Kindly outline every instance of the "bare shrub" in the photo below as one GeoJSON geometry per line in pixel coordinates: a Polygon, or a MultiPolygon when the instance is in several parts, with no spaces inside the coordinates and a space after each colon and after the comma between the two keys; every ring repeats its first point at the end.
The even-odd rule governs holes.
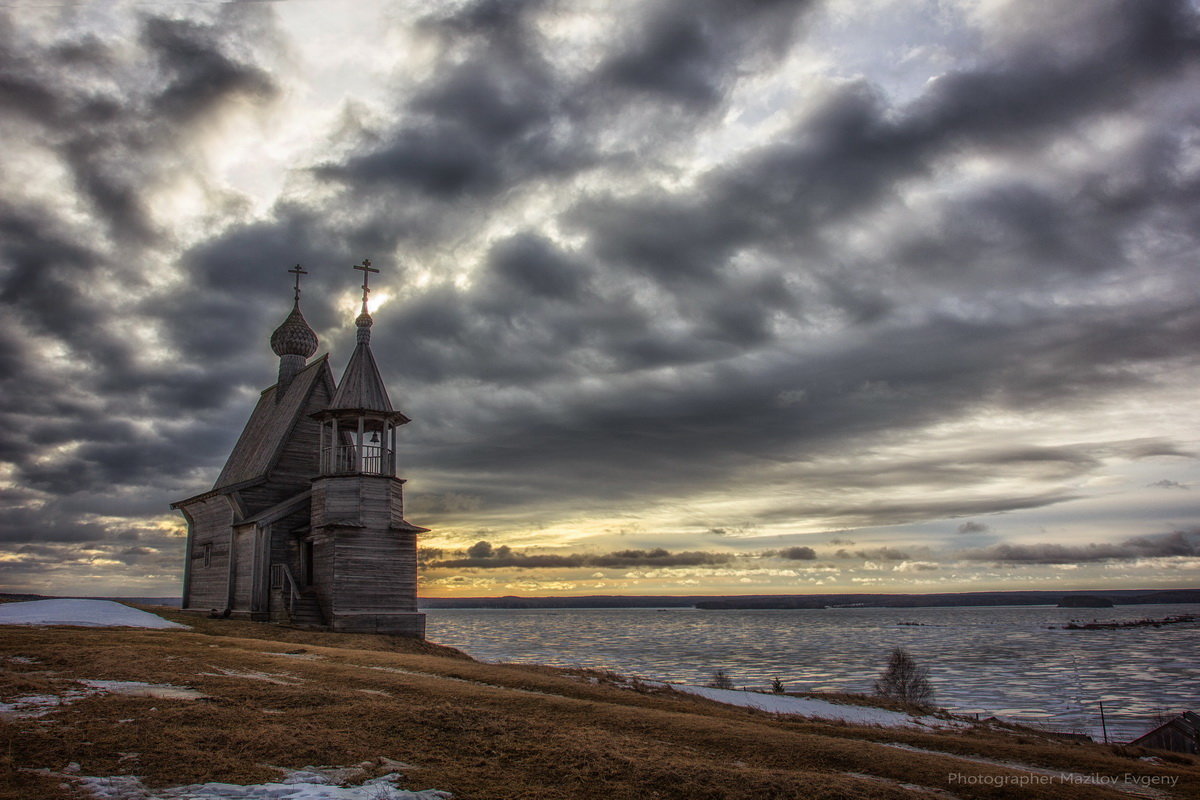
{"type": "Polygon", "coordinates": [[[734,689],[734,684],[724,669],[718,669],[713,672],[712,680],[707,685],[712,688],[727,689],[734,689]]]}
{"type": "Polygon", "coordinates": [[[928,668],[919,666],[908,652],[901,648],[896,648],[891,653],[888,664],[874,684],[874,691],[878,695],[917,705],[928,705],[932,703],[934,693],[928,678],[928,668]]]}

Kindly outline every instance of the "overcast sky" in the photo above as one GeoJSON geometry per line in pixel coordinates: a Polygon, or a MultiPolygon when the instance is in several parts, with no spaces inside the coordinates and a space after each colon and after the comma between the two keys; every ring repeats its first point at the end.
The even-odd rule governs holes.
{"type": "Polygon", "coordinates": [[[308,268],[302,307],[339,375],[352,348],[359,260],[376,263],[373,345],[395,404],[414,420],[401,431],[408,518],[427,527],[423,594],[687,594],[1196,586],[1200,554],[1200,24],[1191,2],[997,0],[396,2],[14,3],[0,13],[0,586],[13,592],[177,595],[183,566],[183,522],[167,504],[209,489],[258,396],[278,370],[267,338],[291,308],[290,266],[308,268]]]}

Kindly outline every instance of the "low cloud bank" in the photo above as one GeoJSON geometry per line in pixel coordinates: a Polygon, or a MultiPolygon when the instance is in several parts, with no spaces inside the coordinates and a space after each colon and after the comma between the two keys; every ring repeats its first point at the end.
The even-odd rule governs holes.
{"type": "Polygon", "coordinates": [[[427,568],[470,568],[487,569],[510,568],[583,568],[674,567],[725,564],[735,558],[733,553],[697,551],[671,552],[661,548],[649,550],[625,550],[602,554],[573,553],[569,554],[528,554],[514,550],[504,545],[497,547],[486,541],[480,541],[466,550],[466,557],[428,561],[427,568]]]}
{"type": "Polygon", "coordinates": [[[1025,544],[1000,544],[985,548],[965,551],[962,555],[966,560],[1024,564],[1058,564],[1137,560],[1142,558],[1191,557],[1200,556],[1200,531],[1193,530],[1188,532],[1178,531],[1163,536],[1131,538],[1119,543],[1091,543],[1083,545],[1063,545],[1047,543],[1025,544]]]}

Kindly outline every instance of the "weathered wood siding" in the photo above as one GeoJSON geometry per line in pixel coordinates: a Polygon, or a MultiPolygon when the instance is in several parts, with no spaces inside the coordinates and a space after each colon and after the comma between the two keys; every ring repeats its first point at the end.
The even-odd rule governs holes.
{"type": "Polygon", "coordinates": [[[279,459],[269,474],[269,483],[294,488],[289,494],[308,488],[310,482],[319,472],[319,448],[320,424],[309,416],[327,407],[330,397],[330,387],[325,381],[317,381],[298,419],[284,442],[279,459]]]}
{"type": "Polygon", "coordinates": [[[255,547],[257,526],[252,524],[236,527],[234,531],[233,599],[232,608],[236,611],[250,611],[253,598],[255,562],[255,547]]]}
{"type": "Polygon", "coordinates": [[[334,547],[333,538],[327,530],[313,536],[314,547],[313,568],[313,588],[326,619],[331,619],[334,600],[333,589],[334,563],[334,547]]]}
{"type": "Polygon", "coordinates": [[[403,490],[404,480],[393,478],[389,478],[391,485],[389,488],[390,499],[389,510],[389,525],[392,527],[401,527],[405,525],[405,521],[403,517],[403,490]]]}
{"type": "Polygon", "coordinates": [[[228,596],[229,552],[229,537],[233,514],[229,503],[224,496],[216,495],[187,504],[185,509],[187,517],[191,518],[190,533],[190,550],[187,555],[191,563],[188,595],[183,600],[183,607],[197,609],[222,609],[226,607],[228,596]],[[205,563],[205,547],[210,547],[207,567],[205,563]]]}
{"type": "Polygon", "coordinates": [[[335,596],[333,609],[335,614],[376,613],[399,611],[416,612],[416,550],[415,535],[375,529],[349,529],[339,534],[334,572],[335,596]]]}
{"type": "Polygon", "coordinates": [[[388,477],[356,475],[320,478],[313,483],[312,508],[312,529],[322,533],[333,551],[332,571],[327,575],[322,574],[323,594],[331,599],[332,619],[343,616],[417,612],[417,589],[416,538],[414,534],[395,530],[396,522],[402,523],[402,481],[388,477]]]}
{"type": "Polygon", "coordinates": [[[319,424],[308,416],[322,409],[328,402],[331,392],[330,385],[324,381],[318,381],[291,429],[281,443],[280,456],[263,483],[240,490],[239,494],[247,509],[248,516],[262,512],[309,488],[311,481],[319,472],[319,424]]]}

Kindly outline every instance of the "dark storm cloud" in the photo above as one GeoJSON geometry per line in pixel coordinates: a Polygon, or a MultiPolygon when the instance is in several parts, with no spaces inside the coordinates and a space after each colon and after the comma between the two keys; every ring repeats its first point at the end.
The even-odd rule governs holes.
{"type": "Polygon", "coordinates": [[[629,45],[603,62],[597,71],[600,81],[620,90],[647,95],[657,101],[674,102],[701,112],[717,105],[728,91],[745,57],[780,53],[792,40],[798,20],[811,3],[806,0],[750,0],[742,2],[725,2],[721,0],[689,0],[652,5],[646,18],[637,20],[629,45]]]}
{"type": "Polygon", "coordinates": [[[999,544],[985,549],[964,551],[961,555],[967,560],[1014,564],[1067,564],[1112,561],[1128,561],[1147,558],[1175,558],[1200,556],[1200,534],[1195,531],[1177,531],[1168,535],[1131,538],[1119,543],[1094,543],[1083,545],[1064,545],[1048,543],[1030,544],[999,544]]]}
{"type": "MultiPolygon", "coordinates": [[[[876,88],[860,81],[834,90],[781,141],[710,173],[699,189],[680,196],[654,191],[632,201],[591,200],[576,211],[579,227],[590,232],[597,254],[675,287],[682,281],[715,280],[733,254],[745,248],[777,247],[806,256],[819,252],[820,227],[862,210],[886,197],[900,180],[926,175],[942,157],[958,152],[994,148],[1030,148],[1093,115],[1120,108],[1142,87],[1158,84],[1196,62],[1200,49],[1194,14],[1183,3],[1124,3],[1112,20],[1113,28],[1085,55],[1057,60],[1045,57],[1003,62],[939,77],[920,98],[901,110],[889,106],[876,88]]],[[[1032,186],[993,189],[963,214],[962,222],[993,219],[1010,228],[1005,238],[1019,243],[1041,269],[1059,262],[1073,269],[1103,262],[1108,236],[1096,239],[1085,234],[1105,234],[1104,215],[1090,224],[1088,196],[1066,199],[1041,196],[1032,186]]],[[[986,265],[966,255],[956,262],[960,269],[986,265]]],[[[917,249],[907,260],[918,269],[917,249]]]]}
{"type": "MultiPolygon", "coordinates": [[[[976,322],[937,318],[825,353],[763,355],[749,367],[729,365],[682,375],[664,385],[648,379],[627,395],[605,392],[589,400],[558,399],[550,388],[536,402],[503,408],[505,427],[488,422],[499,411],[478,397],[467,407],[452,396],[413,406],[411,414],[428,425],[487,430],[483,445],[469,450],[440,448],[434,435],[422,440],[426,462],[462,473],[489,469],[494,459],[540,477],[536,487],[526,489],[549,499],[584,481],[595,498],[628,496],[647,484],[660,489],[722,481],[766,459],[790,460],[799,441],[814,454],[966,412],[985,397],[1028,410],[1051,407],[1107,392],[1130,390],[1154,380],[1132,367],[1175,357],[1200,333],[1200,313],[1183,305],[1166,313],[1161,307],[1123,309],[1106,318],[1085,311],[1070,325],[1063,324],[1063,311],[1029,312],[1021,320],[976,322]],[[776,398],[793,387],[804,387],[805,397],[799,405],[779,404],[776,398]],[[1121,338],[1155,328],[1133,354],[1121,338]],[[1037,369],[1030,369],[1030,352],[1037,352],[1037,369]]],[[[1014,448],[940,458],[919,457],[873,470],[813,469],[811,479],[824,486],[971,485],[985,475],[1002,474],[1063,481],[1095,471],[1111,451],[1133,458],[1148,451],[1141,441],[1103,451],[1092,448],[1014,448]]],[[[835,514],[850,526],[937,516],[962,516],[1046,505],[1074,497],[1071,491],[1056,490],[982,500],[953,497],[841,507],[811,502],[781,509],[782,514],[835,514]]],[[[571,338],[536,333],[523,338],[527,345],[545,340],[545,354],[534,347],[516,349],[515,327],[498,326],[490,340],[496,345],[487,376],[515,352],[526,360],[509,374],[521,375],[566,355],[571,338]]],[[[479,490],[487,506],[528,500],[521,492],[479,490]]],[[[462,359],[476,346],[482,359],[488,339],[467,336],[455,354],[462,359]]],[[[613,330],[613,339],[628,335],[629,328],[613,330]]],[[[467,315],[473,327],[485,324],[477,316],[467,315]]],[[[1171,450],[1168,443],[1150,449],[1171,450]]]]}
{"type": "Polygon", "coordinates": [[[491,3],[469,4],[456,15],[426,19],[426,29],[443,33],[443,67],[428,84],[418,86],[397,126],[387,132],[369,132],[359,150],[343,161],[323,163],[313,171],[318,178],[352,186],[369,186],[378,191],[419,192],[426,201],[451,201],[490,195],[533,176],[576,168],[592,160],[585,147],[581,148],[570,120],[563,112],[564,91],[537,49],[537,35],[529,30],[527,16],[538,4],[517,4],[501,12],[491,3]],[[567,126],[565,138],[552,129],[567,126]]]}
{"type": "Polygon", "coordinates": [[[972,520],[960,524],[957,529],[957,533],[962,534],[975,534],[986,533],[990,531],[990,527],[986,524],[977,522],[972,520]]]}
{"type": "MultiPolygon", "coordinates": [[[[1021,275],[1035,283],[1095,271],[1098,252],[1107,252],[1109,269],[1121,267],[1121,246],[1097,241],[1085,214],[1070,210],[1095,187],[1058,197],[1015,183],[977,189],[970,214],[946,217],[887,265],[854,259],[837,268],[815,260],[831,248],[824,227],[890,199],[898,180],[926,175],[941,158],[968,151],[1026,153],[1095,114],[1121,108],[1142,86],[1166,85],[1195,53],[1194,22],[1186,8],[1117,4],[1100,38],[1037,58],[1008,57],[938,79],[916,100],[898,109],[862,80],[833,89],[783,137],[710,171],[686,194],[662,189],[618,197],[593,192],[567,211],[586,244],[571,253],[531,230],[497,241],[472,287],[426,289],[388,308],[376,325],[377,340],[404,343],[380,358],[411,388],[407,408],[425,426],[412,432],[425,464],[463,476],[465,490],[490,508],[576,494],[581,480],[598,499],[721,480],[766,458],[789,460],[799,442],[816,452],[864,437],[920,426],[967,411],[986,396],[1012,407],[1043,407],[1137,387],[1154,378],[1133,368],[1171,357],[1200,330],[1200,316],[1184,302],[1101,308],[982,307],[976,319],[926,312],[888,320],[897,298],[911,292],[905,275],[955,287],[965,299],[1012,276],[989,268],[988,259],[1021,244],[1021,275]],[[792,354],[775,348],[781,320],[803,324],[819,300],[842,308],[853,323],[876,326],[874,337],[792,354]],[[991,234],[962,233],[965,256],[953,272],[931,255],[943,232],[979,219],[992,222],[991,234]],[[496,388],[547,382],[526,401],[457,394],[456,381],[481,381],[496,388]],[[797,261],[790,269],[738,275],[729,265],[746,253],[774,253],[797,261]],[[562,382],[600,372],[628,383],[628,392],[579,394],[562,382]],[[518,491],[469,485],[501,466],[537,478],[518,491]],[[471,449],[438,443],[447,431],[476,431],[471,449]],[[713,365],[659,381],[644,369],[713,365]],[[804,298],[795,281],[811,275],[828,295],[804,298]],[[756,350],[754,363],[720,362],[756,350]],[[799,389],[804,399],[793,406],[778,399],[799,389]]],[[[472,197],[544,172],[523,148],[552,120],[572,128],[582,111],[568,110],[530,31],[525,10],[504,15],[502,36],[479,51],[487,71],[469,57],[412,94],[411,106],[425,122],[405,121],[376,145],[335,166],[346,182],[372,186],[396,163],[441,163],[415,144],[456,149],[463,140],[490,156],[485,164],[471,157],[448,193],[424,178],[401,173],[445,200],[473,186],[472,197]]],[[[1000,454],[974,461],[923,459],[889,469],[875,480],[970,484],[986,469],[1061,480],[1099,468],[1099,454],[1064,450],[1000,454]]],[[[940,513],[960,515],[1051,504],[1071,495],[1053,491],[991,500],[885,503],[881,509],[824,509],[866,523],[940,513]]],[[[679,20],[681,49],[660,48],[676,65],[736,63],[741,28],[716,50],[687,32],[720,38],[720,24],[679,20]]],[[[652,25],[601,63],[628,63],[657,49],[652,25]]],[[[1161,212],[1170,210],[1154,189],[1162,171],[1135,174],[1161,212]]],[[[858,472],[848,482],[868,486],[872,472],[858,472]]],[[[1120,228],[1116,209],[1104,228],[1120,228]]]]}
{"type": "Polygon", "coordinates": [[[252,101],[262,101],[270,98],[277,90],[273,80],[263,69],[236,59],[223,51],[230,31],[192,22],[151,17],[147,19],[142,29],[142,41],[164,75],[160,79],[162,88],[150,100],[151,109],[174,122],[185,123],[196,121],[233,99],[242,97],[252,101]]]}
{"type": "Polygon", "coordinates": [[[0,543],[45,542],[91,542],[103,540],[107,534],[106,528],[96,523],[83,521],[73,515],[56,513],[53,509],[33,506],[19,506],[0,509],[0,543]]]}
{"type": "Polygon", "coordinates": [[[532,181],[563,178],[602,165],[631,164],[625,135],[615,145],[603,142],[606,124],[631,125],[639,131],[640,159],[669,143],[653,130],[667,110],[655,103],[634,109],[630,104],[642,96],[678,102],[694,110],[713,109],[724,101],[745,59],[769,60],[780,55],[797,34],[797,22],[810,3],[796,1],[727,3],[709,1],[651,5],[630,20],[628,35],[618,38],[601,64],[581,78],[567,78],[543,55],[544,41],[533,21],[548,3],[522,3],[500,10],[494,2],[470,3],[449,15],[429,14],[420,27],[436,35],[444,52],[435,77],[406,98],[399,124],[387,131],[363,131],[363,144],[346,160],[321,164],[313,172],[319,179],[386,192],[419,193],[425,201],[475,202],[532,181]]]}
{"type": "Polygon", "coordinates": [[[202,124],[233,100],[263,101],[276,91],[268,75],[261,69],[222,52],[236,36],[236,25],[252,18],[254,12],[232,10],[216,22],[205,24],[148,16],[140,24],[142,50],[133,59],[93,36],[43,47],[21,39],[10,18],[0,24],[0,102],[42,129],[42,140],[53,148],[70,171],[80,195],[90,201],[93,212],[108,222],[108,234],[147,243],[158,237],[143,196],[146,184],[162,178],[154,169],[165,167],[159,159],[192,134],[182,126],[202,124]],[[158,80],[145,81],[133,78],[139,70],[158,70],[158,80]]]}
{"type": "Polygon", "coordinates": [[[525,233],[500,242],[489,255],[490,272],[498,278],[500,285],[511,290],[511,299],[525,301],[532,296],[566,300],[577,299],[585,283],[584,267],[563,256],[552,243],[541,237],[525,233]]]}
{"type": "Polygon", "coordinates": [[[465,558],[428,561],[428,568],[524,569],[547,568],[667,568],[724,564],[732,561],[735,555],[728,553],[695,551],[671,552],[664,549],[618,551],[605,554],[528,554],[513,550],[507,546],[493,547],[488,541],[481,541],[467,549],[465,558]]]}
{"type": "MultiPolygon", "coordinates": [[[[91,521],[98,512],[117,519],[162,514],[166,495],[194,477],[196,459],[217,458],[230,436],[207,417],[237,386],[213,380],[204,361],[153,360],[125,325],[143,319],[147,328],[170,316],[172,302],[151,290],[148,274],[160,271],[160,250],[175,233],[161,230],[150,208],[149,192],[176,179],[201,179],[192,149],[232,103],[263,103],[277,92],[272,79],[262,68],[243,58],[242,35],[255,36],[260,50],[268,43],[257,10],[227,9],[202,22],[146,15],[133,24],[139,36],[121,44],[94,35],[30,37],[10,15],[0,15],[0,99],[13,159],[59,168],[76,194],[51,202],[10,184],[0,205],[0,305],[7,320],[0,347],[0,418],[9,431],[0,444],[1,457],[13,466],[12,478],[33,493],[6,499],[0,515],[0,541],[82,542],[122,536],[119,523],[91,521]],[[147,298],[140,310],[133,299],[113,304],[125,293],[147,298]],[[57,362],[44,357],[48,348],[64,354],[57,362]]],[[[151,554],[127,548],[114,557],[130,564],[151,554]]],[[[228,327],[209,319],[207,331],[228,327]]]]}
{"type": "Polygon", "coordinates": [[[816,552],[811,547],[803,546],[797,546],[779,550],[774,553],[777,557],[789,560],[813,560],[817,558],[816,552]]]}

